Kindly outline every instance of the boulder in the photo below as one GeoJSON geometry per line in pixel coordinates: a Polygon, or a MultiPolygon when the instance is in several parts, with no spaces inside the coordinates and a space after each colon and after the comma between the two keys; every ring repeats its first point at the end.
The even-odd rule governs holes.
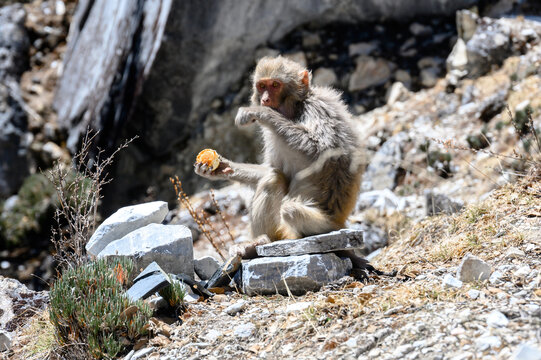
{"type": "Polygon", "coordinates": [[[276,241],[268,244],[257,246],[256,249],[258,255],[267,257],[280,256],[302,255],[307,254],[318,254],[343,250],[358,249],[363,247],[363,232],[359,230],[347,229],[343,229],[329,233],[311,236],[300,239],[276,241]]]}
{"type": "Polygon", "coordinates": [[[132,258],[137,269],[141,268],[145,268],[154,261],[167,273],[178,274],[184,274],[193,278],[194,267],[193,262],[193,244],[190,230],[184,226],[176,225],[150,224],[131,232],[120,239],[112,242],[108,245],[98,254],[98,258],[128,257],[132,258]]]}
{"type": "MultiPolygon", "coordinates": [[[[82,132],[89,126],[95,129],[108,129],[99,134],[98,145],[108,150],[136,134],[141,137],[118,156],[111,173],[115,179],[103,200],[107,203],[125,203],[133,198],[133,192],[152,185],[159,197],[171,196],[169,176],[179,172],[186,190],[191,191],[204,185],[191,171],[195,149],[189,147],[203,136],[204,123],[214,99],[224,96],[254,64],[255,50],[263,45],[277,41],[297,27],[310,23],[322,25],[338,21],[359,22],[383,19],[406,21],[418,16],[451,15],[458,9],[472,6],[479,0],[462,0],[342,1],[334,0],[254,2],[250,0],[231,0],[214,2],[157,0],[153,1],[110,0],[80,0],[70,28],[63,69],[54,104],[60,126],[69,132],[69,147],[74,149],[82,132]]],[[[241,133],[237,131],[227,143],[229,147],[240,146],[244,151],[249,144],[237,141],[241,133]]],[[[212,137],[206,143],[212,148],[218,137],[212,137]]]]}
{"type": "Polygon", "coordinates": [[[323,285],[337,280],[344,276],[348,275],[352,267],[351,260],[347,258],[342,259],[333,253],[304,255],[281,257],[272,257],[258,258],[242,264],[240,280],[240,287],[244,293],[248,295],[265,294],[273,294],[278,293],[284,295],[288,295],[288,291],[295,295],[300,295],[304,294],[308,291],[318,291],[323,285]]]}
{"type": "Polygon", "coordinates": [[[104,221],[96,230],[86,245],[86,251],[92,255],[96,256],[110,243],[121,238],[131,232],[137,229],[152,223],[161,223],[167,214],[168,210],[167,202],[159,201],[147,203],[137,205],[124,207],[118,210],[104,221]]]}
{"type": "Polygon", "coordinates": [[[470,254],[466,254],[463,259],[457,271],[457,275],[458,279],[464,282],[484,281],[489,279],[491,275],[492,271],[490,266],[485,262],[477,257],[470,254]]]}

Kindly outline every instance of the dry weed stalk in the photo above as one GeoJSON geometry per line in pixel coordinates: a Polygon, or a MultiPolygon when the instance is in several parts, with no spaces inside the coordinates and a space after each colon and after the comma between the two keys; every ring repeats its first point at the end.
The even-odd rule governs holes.
{"type": "Polygon", "coordinates": [[[77,267],[86,262],[86,255],[85,246],[89,238],[95,229],[98,216],[98,208],[102,195],[103,186],[107,184],[112,180],[106,170],[113,161],[116,154],[138,137],[127,140],[108,156],[104,158],[104,150],[97,148],[97,155],[93,158],[89,157],[95,139],[99,132],[87,129],[81,145],[81,149],[74,155],[71,166],[69,166],[58,161],[53,168],[45,175],[54,186],[58,197],[59,206],[55,211],[54,217],[56,224],[53,228],[51,239],[55,248],[55,259],[62,269],[77,267]]]}
{"type": "MultiPolygon", "coordinates": [[[[183,190],[181,182],[177,176],[174,178],[169,178],[173,186],[178,200],[181,204],[185,206],[191,216],[197,224],[199,228],[213,247],[223,260],[225,260],[225,256],[224,256],[212,233],[217,234],[212,224],[205,215],[203,211],[201,211],[201,215],[198,215],[191,202],[187,194],[183,190]]],[[[222,215],[221,217],[222,221],[223,221],[229,231],[229,228],[222,215]]],[[[213,202],[215,202],[214,196],[212,194],[213,202]]],[[[230,232],[229,235],[232,236],[230,232]]]]}

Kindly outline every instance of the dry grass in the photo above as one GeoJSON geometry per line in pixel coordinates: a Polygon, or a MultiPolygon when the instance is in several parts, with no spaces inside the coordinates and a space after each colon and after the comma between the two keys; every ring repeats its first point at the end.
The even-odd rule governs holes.
{"type": "Polygon", "coordinates": [[[47,358],[57,345],[55,339],[54,328],[49,319],[49,310],[45,310],[34,316],[29,325],[24,328],[18,337],[19,346],[15,347],[15,351],[11,359],[26,359],[30,360],[47,358]]]}

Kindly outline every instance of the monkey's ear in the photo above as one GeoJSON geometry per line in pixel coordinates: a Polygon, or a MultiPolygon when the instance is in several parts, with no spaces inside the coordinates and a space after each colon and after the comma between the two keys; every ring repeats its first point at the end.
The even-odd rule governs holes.
{"type": "Polygon", "coordinates": [[[301,75],[302,75],[302,77],[301,81],[304,86],[308,88],[310,83],[310,72],[308,70],[304,70],[301,75]]]}

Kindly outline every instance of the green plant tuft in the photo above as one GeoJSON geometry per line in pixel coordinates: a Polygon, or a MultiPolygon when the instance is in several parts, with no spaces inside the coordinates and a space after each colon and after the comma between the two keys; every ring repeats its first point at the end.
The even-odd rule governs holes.
{"type": "Polygon", "coordinates": [[[57,339],[60,345],[84,344],[86,353],[93,358],[108,359],[113,358],[124,351],[126,340],[132,343],[140,337],[147,334],[146,325],[151,316],[152,312],[146,303],[139,301],[132,303],[125,294],[125,288],[134,268],[133,262],[129,259],[122,259],[110,260],[100,259],[80,267],[66,269],[60,278],[56,280],[50,291],[50,320],[54,326],[57,339]],[[128,311],[134,306],[138,308],[134,311],[128,311]]]}
{"type": "Polygon", "coordinates": [[[176,280],[172,280],[171,285],[164,288],[164,289],[160,290],[159,294],[168,302],[168,304],[178,312],[183,312],[185,305],[184,300],[186,293],[184,289],[184,285],[180,282],[176,280]]]}

